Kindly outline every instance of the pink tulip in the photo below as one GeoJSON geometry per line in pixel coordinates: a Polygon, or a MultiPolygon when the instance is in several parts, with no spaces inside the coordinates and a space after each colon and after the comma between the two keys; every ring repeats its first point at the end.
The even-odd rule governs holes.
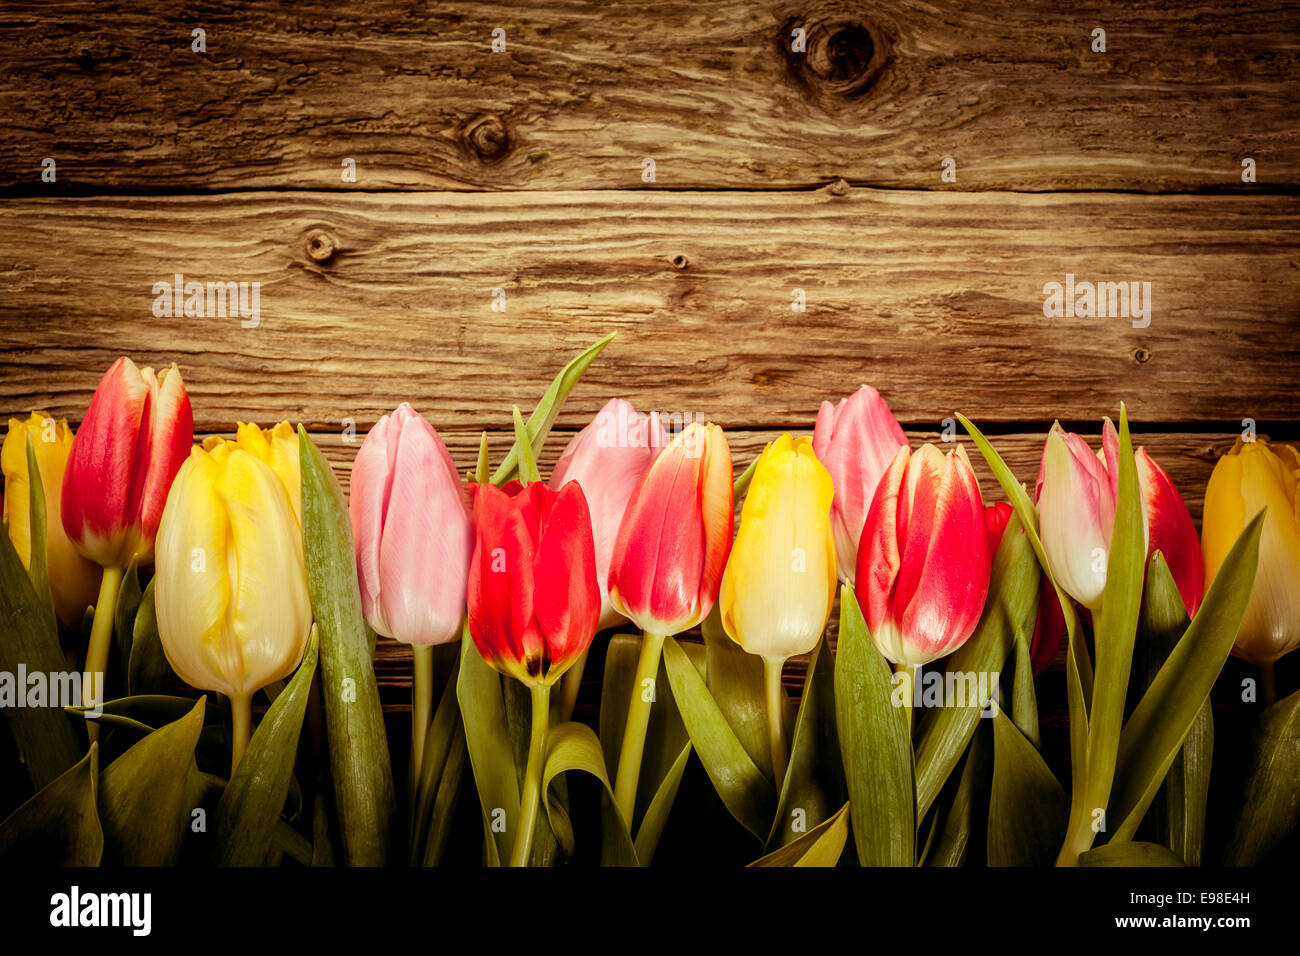
{"type": "Polygon", "coordinates": [[[628,401],[616,398],[610,400],[589,424],[571,439],[554,467],[549,483],[551,489],[558,491],[569,481],[576,481],[582,489],[590,511],[595,549],[595,558],[601,598],[600,630],[627,620],[613,608],[609,599],[607,579],[619,527],[632,495],[659,450],[668,444],[668,437],[656,415],[640,415],[628,401]]]}
{"type": "Polygon", "coordinates": [[[607,584],[613,608],[649,634],[670,635],[692,628],[708,615],[717,598],[734,531],[733,477],[730,451],[721,427],[691,423],[655,458],[633,494],[618,530],[607,584]]]}
{"type": "Polygon", "coordinates": [[[136,556],[142,563],[152,558],[157,530],[173,479],[190,452],[193,442],[193,414],[179,369],[174,364],[156,376],[152,368],[139,369],[128,357],[119,358],[102,377],[74,440],[64,476],[61,506],[63,526],[70,540],[83,555],[107,568],[123,568],[136,556]]]}
{"type": "Polygon", "coordinates": [[[375,631],[404,643],[423,646],[452,642],[459,637],[465,610],[468,571],[474,542],[467,495],[447,448],[435,429],[405,402],[390,415],[383,416],[369,432],[357,454],[352,473],[350,506],[364,618],[375,631]]]}
{"type": "Polygon", "coordinates": [[[969,638],[981,615],[988,589],[991,560],[983,505],[978,483],[964,449],[959,446],[946,456],[936,446],[927,443],[914,453],[906,448],[899,449],[878,484],[863,529],[854,580],[855,591],[873,639],[881,653],[894,663],[917,667],[953,652],[969,638]]]}
{"type": "Polygon", "coordinates": [[[876,389],[866,385],[834,406],[828,401],[822,402],[817,416],[813,444],[816,457],[830,472],[835,489],[831,514],[840,580],[851,582],[856,564],[862,528],[878,482],[900,447],[908,447],[907,437],[876,389]]]}
{"type": "MultiPolygon", "coordinates": [[[[1112,422],[1107,418],[1103,423],[1102,450],[1094,454],[1085,439],[1054,424],[1046,442],[1036,489],[1040,516],[1040,533],[1050,566],[1058,584],[1078,602],[1094,612],[1100,605],[1105,583],[1117,499],[1119,439],[1112,422]]],[[[1194,614],[1203,597],[1205,571],[1199,558],[1199,543],[1188,511],[1170,478],[1142,447],[1135,455],[1148,559],[1155,550],[1161,550],[1189,613],[1194,614]]]]}

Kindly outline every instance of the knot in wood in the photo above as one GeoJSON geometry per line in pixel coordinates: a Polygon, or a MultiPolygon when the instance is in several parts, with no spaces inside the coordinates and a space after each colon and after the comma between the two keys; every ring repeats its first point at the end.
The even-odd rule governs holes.
{"type": "Polygon", "coordinates": [[[780,38],[784,55],[793,74],[800,84],[817,98],[832,100],[848,100],[861,96],[874,84],[883,71],[887,57],[886,43],[882,34],[856,19],[841,14],[813,15],[789,20],[780,38]],[[804,32],[804,51],[795,50],[791,39],[794,31],[801,28],[804,32]]]}
{"type": "Polygon", "coordinates": [[[466,143],[471,151],[483,162],[491,162],[503,158],[510,149],[510,139],[508,130],[500,118],[490,115],[476,118],[466,126],[463,135],[466,143]]]}
{"type": "Polygon", "coordinates": [[[324,229],[315,228],[308,231],[304,238],[304,246],[307,257],[315,263],[322,264],[330,260],[336,251],[337,245],[332,235],[324,229]]]}

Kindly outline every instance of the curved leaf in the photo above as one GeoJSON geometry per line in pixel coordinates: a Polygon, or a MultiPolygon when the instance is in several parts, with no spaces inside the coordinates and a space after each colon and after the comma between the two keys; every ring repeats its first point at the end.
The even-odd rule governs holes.
{"type": "Polygon", "coordinates": [[[92,743],[88,752],[82,759],[29,799],[0,824],[0,860],[11,872],[54,866],[98,866],[102,858],[104,839],[97,811],[98,767],[98,743],[92,743]]]}
{"type": "Polygon", "coordinates": [[[462,658],[456,685],[471,767],[479,798],[485,833],[485,855],[488,865],[498,866],[511,856],[511,837],[500,823],[518,819],[520,808],[520,793],[500,676],[479,654],[466,624],[462,633],[462,658]]]}
{"type": "Polygon", "coordinates": [[[763,841],[769,831],[776,804],[776,794],[771,784],[749,756],[684,650],[673,638],[668,637],[664,647],[664,664],[674,696],[693,745],[715,788],[732,816],[758,839],[763,841]]]}
{"type": "Polygon", "coordinates": [[[143,592],[134,621],[127,672],[128,692],[132,695],[155,694],[167,688],[172,682],[173,673],[163,650],[157,628],[155,601],[155,579],[151,579],[143,592]]]}
{"type": "Polygon", "coordinates": [[[1044,866],[1053,863],[1066,830],[1069,814],[1069,802],[1063,789],[1031,742],[1027,740],[1000,708],[993,717],[994,747],[993,776],[988,819],[988,862],[990,866],[1044,866]]]}
{"type": "Polygon", "coordinates": [[[792,842],[752,863],[750,867],[835,867],[842,855],[850,830],[849,804],[845,803],[835,814],[792,842]]]}
{"type": "Polygon", "coordinates": [[[1086,867],[1182,867],[1186,865],[1184,861],[1165,847],[1152,843],[1123,841],[1125,842],[1112,842],[1081,854],[1078,859],[1078,865],[1086,867]]]}
{"type": "MultiPolygon", "coordinates": [[[[567,855],[572,856],[574,849],[574,833],[568,812],[562,801],[553,798],[551,787],[558,776],[572,770],[582,771],[596,778],[604,787],[606,800],[613,804],[613,789],[607,776],[603,754],[596,734],[589,726],[575,722],[565,722],[551,729],[547,742],[547,751],[542,780],[543,791],[546,795],[546,810],[552,831],[567,855]]],[[[617,827],[605,827],[604,839],[614,839],[613,865],[638,866],[637,855],[626,824],[615,808],[613,814],[617,827]]]]}
{"type": "Polygon", "coordinates": [[[1300,827],[1300,727],[1300,690],[1266,709],[1252,740],[1252,751],[1239,813],[1225,852],[1224,864],[1230,866],[1251,866],[1273,862],[1277,852],[1300,827]]]}

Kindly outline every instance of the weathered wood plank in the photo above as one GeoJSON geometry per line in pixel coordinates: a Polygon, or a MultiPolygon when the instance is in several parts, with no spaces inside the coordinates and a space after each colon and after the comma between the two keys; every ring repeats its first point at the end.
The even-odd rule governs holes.
{"type": "Polygon", "coordinates": [[[934,429],[957,409],[982,422],[1091,420],[1114,413],[1123,399],[1137,422],[1277,422],[1300,418],[1295,370],[1300,362],[1300,197],[970,194],[830,188],[792,193],[263,194],[160,198],[24,199],[0,203],[0,411],[39,406],[78,420],[101,371],[120,353],[154,364],[179,360],[190,385],[200,429],[286,417],[329,430],[346,418],[369,422],[406,398],[445,428],[497,426],[510,403],[534,401],[565,356],[613,329],[621,333],[591,371],[561,424],[578,424],[615,392],[647,407],[699,415],[736,427],[780,427],[807,420],[820,402],[871,381],[886,394],[901,421],[934,429]],[[1090,281],[1151,282],[1150,326],[1137,330],[1129,318],[1045,318],[1043,286],[1069,273],[1090,281]],[[155,317],[155,286],[178,273],[198,282],[260,282],[258,324],[244,329],[240,317],[155,317]],[[806,294],[806,312],[791,311],[796,288],[806,294]],[[506,312],[493,312],[494,289],[504,290],[506,312]]]}
{"type": "Polygon", "coordinates": [[[59,0],[8,4],[0,26],[0,187],[64,189],[579,189],[642,188],[643,158],[656,161],[655,187],[780,188],[844,180],[888,187],[1027,190],[1243,188],[1241,159],[1256,158],[1260,185],[1300,183],[1300,108],[1293,90],[1300,44],[1300,6],[1293,2],[1268,5],[1093,2],[1064,5],[1042,0],[990,7],[975,0],[844,2],[556,2],[424,4],[383,0],[338,4],[59,0]],[[42,157],[58,161],[58,185],[40,183],[42,157]],[[940,182],[942,158],[957,161],[956,185],[940,182]],[[343,159],[356,161],[356,184],[342,182],[343,159]],[[1095,28],[1106,30],[1106,52],[1092,52],[1095,28]],[[794,29],[805,30],[806,52],[793,52],[794,29]],[[205,30],[205,53],[192,50],[194,29],[205,30]],[[491,52],[496,29],[504,30],[506,52],[491,52]]]}

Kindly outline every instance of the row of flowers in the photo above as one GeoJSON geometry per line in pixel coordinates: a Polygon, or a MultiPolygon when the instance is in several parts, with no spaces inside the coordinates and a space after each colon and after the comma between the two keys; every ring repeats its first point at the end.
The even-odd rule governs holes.
{"type": "MultiPolygon", "coordinates": [[[[677,784],[639,782],[663,666],[688,737],[738,822],[725,761],[705,738],[719,730],[709,688],[692,682],[673,637],[698,626],[719,628],[760,670],[767,752],[746,754],[778,796],[788,789],[798,724],[793,733],[780,675],[789,658],[818,652],[841,584],[841,650],[860,633],[882,659],[898,674],[892,685],[915,689],[927,667],[960,651],[1021,579],[1029,582],[1022,639],[1029,680],[1055,660],[1068,633],[1071,678],[1087,655],[1086,630],[1105,668],[1101,619],[1121,604],[1108,574],[1122,538],[1126,467],[1136,490],[1130,532],[1141,537],[1136,586],[1158,554],[1189,621],[1197,621],[1207,588],[1253,527],[1259,556],[1224,647],[1258,666],[1269,705],[1274,661],[1300,644],[1300,460],[1292,447],[1242,441],[1218,462],[1206,489],[1202,538],[1167,473],[1107,418],[1099,451],[1058,425],[1048,433],[1033,494],[1004,483],[1008,502],[986,503],[964,445],[913,447],[877,390],[868,386],[819,410],[812,437],[780,436],[736,480],[727,436],[718,425],[691,423],[670,435],[660,420],[614,398],[570,442],[544,482],[535,455],[575,375],[563,375],[528,422],[515,410],[516,445],[490,478],[486,442],[467,482],[435,428],[406,403],[376,422],[355,455],[347,510],[354,566],[348,569],[364,621],[373,631],[413,647],[412,739],[407,789],[410,859],[430,858],[430,822],[453,745],[466,747],[483,806],[488,860],[536,861],[538,826],[572,849],[552,779],[565,770],[563,744],[597,753],[607,809],[646,859],[677,784]],[[494,826],[485,726],[471,724],[485,684],[473,691],[467,645],[438,693],[434,651],[464,636],[485,664],[528,689],[532,714],[517,806],[504,827],[494,826]],[[635,679],[623,696],[617,740],[590,741],[570,719],[590,646],[599,630],[634,626],[635,679]],[[1014,569],[1007,528],[1026,543],[1014,569]]],[[[124,580],[153,562],[152,605],[158,642],[172,671],[190,686],[228,698],[232,786],[253,734],[253,696],[317,662],[313,625],[326,626],[313,569],[309,440],[286,422],[267,429],[240,423],[235,439],[193,440],[193,412],[178,368],[155,373],[122,357],[105,373],[77,433],[41,412],[11,424],[3,446],[6,522],[15,551],[28,571],[42,565],[57,621],[73,631],[95,607],[84,651],[85,713],[105,708],[104,684],[89,677],[108,670],[124,580]],[[32,508],[33,478],[43,489],[44,508],[32,508]],[[45,561],[32,561],[41,536],[45,561]]],[[[924,741],[903,692],[903,731],[888,712],[839,728],[847,811],[824,810],[809,831],[777,824],[763,844],[782,858],[836,861],[851,831],[861,863],[878,861],[854,754],[905,737],[919,816],[924,741]]],[[[1089,804],[1106,808],[1110,781],[1074,795],[1059,860],[1070,864],[1108,830],[1089,829],[1089,804]]],[[[1120,746],[1104,737],[1094,689],[1093,725],[1079,731],[1100,752],[1120,746]]],[[[970,727],[946,769],[969,762],[970,727]]],[[[1129,600],[1128,650],[1138,641],[1137,604],[1129,600]]],[[[1036,749],[1036,723],[1017,718],[1020,733],[1036,749]]],[[[971,426],[996,471],[1001,461],[971,426]]],[[[1003,634],[1014,657],[1015,619],[1003,634]]],[[[292,759],[259,750],[257,760],[292,759]]],[[[389,826],[352,819],[346,827],[389,826]]]]}

